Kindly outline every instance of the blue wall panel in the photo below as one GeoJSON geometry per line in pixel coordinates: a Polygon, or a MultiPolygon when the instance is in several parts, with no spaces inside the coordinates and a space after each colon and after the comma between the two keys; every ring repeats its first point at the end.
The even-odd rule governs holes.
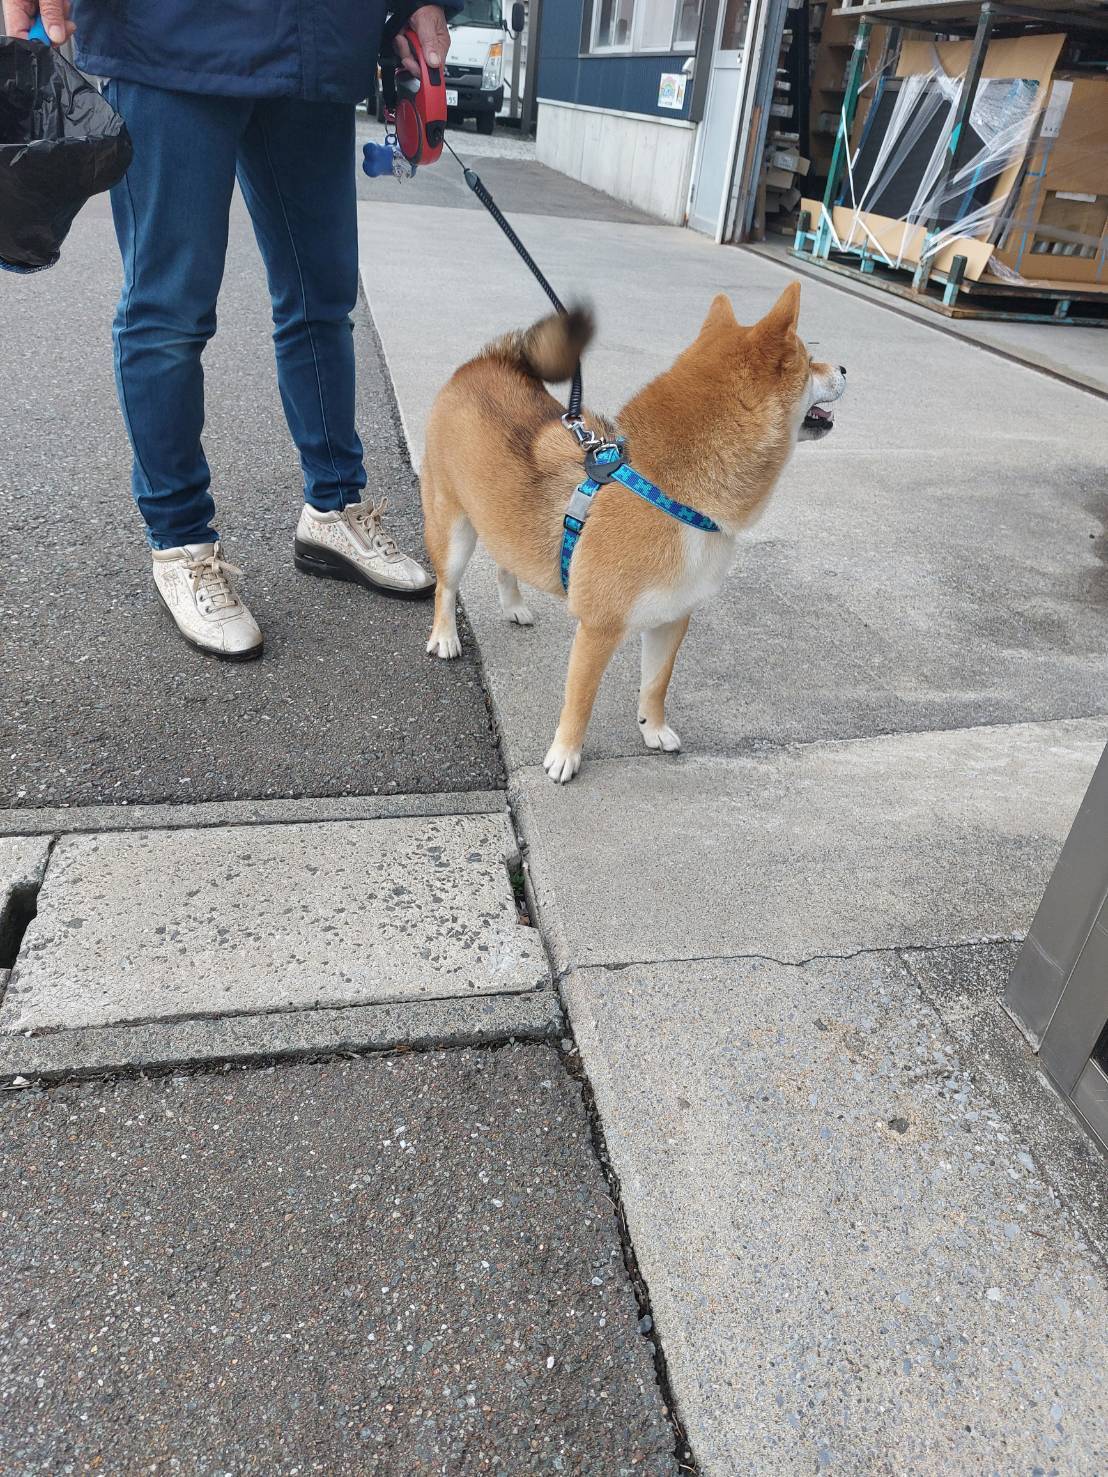
{"type": "Polygon", "coordinates": [[[687,88],[685,103],[680,111],[656,106],[661,74],[680,72],[689,55],[623,55],[587,57],[579,56],[584,0],[547,0],[543,7],[541,41],[538,65],[538,96],[543,98],[670,119],[687,118],[692,94],[691,79],[687,88]]]}

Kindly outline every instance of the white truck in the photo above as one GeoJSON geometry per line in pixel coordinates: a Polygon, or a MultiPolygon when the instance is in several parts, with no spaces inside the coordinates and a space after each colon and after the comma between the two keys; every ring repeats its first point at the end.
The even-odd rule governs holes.
{"type": "MultiPolygon", "coordinates": [[[[503,0],[465,0],[463,9],[450,18],[451,43],[445,78],[449,122],[459,124],[467,117],[474,117],[479,134],[492,134],[496,117],[504,104],[506,48],[507,43],[509,63],[512,39],[518,44],[526,22],[525,6],[519,2],[511,6],[510,25],[505,21],[503,0]]],[[[382,117],[380,84],[378,80],[377,116],[382,117]]]]}
{"type": "Polygon", "coordinates": [[[478,133],[491,134],[504,100],[505,43],[507,35],[519,36],[525,25],[524,6],[518,3],[512,6],[510,28],[505,20],[502,0],[465,0],[463,9],[450,18],[451,46],[446,68],[447,104],[451,121],[459,124],[464,118],[474,117],[478,133]]]}

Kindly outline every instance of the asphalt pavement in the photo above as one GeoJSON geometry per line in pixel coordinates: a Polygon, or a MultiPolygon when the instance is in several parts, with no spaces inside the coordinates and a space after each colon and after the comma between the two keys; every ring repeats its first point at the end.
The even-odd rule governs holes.
{"type": "Polygon", "coordinates": [[[122,1472],[394,1474],[573,1473],[604,1477],[662,1477],[677,1471],[673,1437],[656,1384],[650,1331],[628,1281],[610,1192],[594,1154],[582,1096],[553,1046],[513,1046],[79,1086],[10,1095],[0,1106],[0,1221],[6,1264],[0,1347],[0,1468],[9,1472],[122,1472]]]}
{"type": "MultiPolygon", "coordinates": [[[[425,656],[428,607],[374,596],[358,587],[308,579],[292,569],[292,538],[302,496],[299,468],[277,394],[264,273],[245,211],[236,201],[216,336],[205,354],[208,423],[205,436],[226,556],[245,570],[242,592],[263,627],[267,647],[262,661],[237,668],[203,657],[181,642],[155,595],[143,532],[130,498],[130,453],[116,403],[109,334],[121,271],[106,198],[98,197],[78,217],[57,268],[37,276],[5,278],[0,298],[0,435],[4,441],[5,571],[0,603],[4,632],[5,697],[0,725],[0,806],[36,806],[453,791],[501,786],[503,774],[474,656],[448,667],[425,656]]],[[[374,496],[388,495],[390,528],[407,548],[422,550],[418,490],[397,433],[394,401],[371,322],[363,307],[354,321],[359,373],[358,417],[374,496]]]]}
{"type": "MultiPolygon", "coordinates": [[[[383,126],[371,119],[360,121],[357,172],[359,199],[373,203],[453,207],[483,211],[487,208],[475,197],[464,177],[462,164],[473,169],[504,212],[511,214],[542,214],[561,218],[613,221],[628,224],[657,224],[652,216],[535,161],[535,143],[504,128],[491,137],[480,136],[470,129],[452,129],[448,135],[458,159],[445,152],[436,164],[418,168],[414,176],[400,181],[388,176],[369,178],[361,168],[361,146],[367,141],[380,142],[384,136],[383,126]]],[[[382,233],[378,248],[386,255],[390,248],[388,234],[382,233]]]]}

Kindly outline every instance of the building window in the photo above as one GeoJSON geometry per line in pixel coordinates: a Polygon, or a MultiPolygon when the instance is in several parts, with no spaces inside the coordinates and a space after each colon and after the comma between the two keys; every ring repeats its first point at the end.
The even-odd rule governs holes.
{"type": "Polygon", "coordinates": [[[592,25],[585,30],[586,50],[591,53],[638,52],[669,54],[695,51],[702,0],[592,0],[592,25]]]}
{"type": "Polygon", "coordinates": [[[724,51],[740,50],[744,47],[750,0],[727,0],[720,38],[720,49],[724,51]]]}
{"type": "Polygon", "coordinates": [[[631,28],[636,0],[599,0],[595,7],[595,19],[591,50],[596,51],[631,50],[631,28]]]}

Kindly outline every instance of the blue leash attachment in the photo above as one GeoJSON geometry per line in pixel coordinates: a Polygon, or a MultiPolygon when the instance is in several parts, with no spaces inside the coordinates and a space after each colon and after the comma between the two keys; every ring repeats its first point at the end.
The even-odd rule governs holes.
{"type": "MultiPolygon", "coordinates": [[[[594,495],[607,483],[618,482],[652,505],[685,525],[707,533],[720,532],[719,525],[705,515],[671,497],[628,465],[624,455],[625,441],[620,437],[616,442],[603,442],[586,447],[585,458],[586,477],[573,492],[563,520],[563,535],[560,556],[560,573],[563,590],[568,590],[571,561],[593,503],[594,495]]],[[[569,428],[577,436],[574,425],[569,428]]]]}

